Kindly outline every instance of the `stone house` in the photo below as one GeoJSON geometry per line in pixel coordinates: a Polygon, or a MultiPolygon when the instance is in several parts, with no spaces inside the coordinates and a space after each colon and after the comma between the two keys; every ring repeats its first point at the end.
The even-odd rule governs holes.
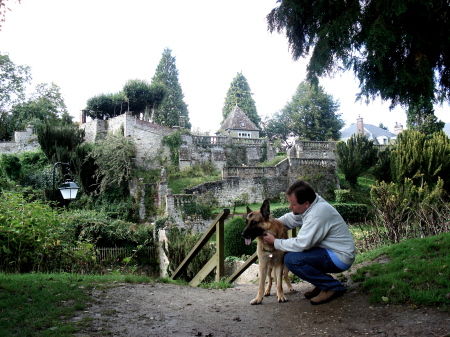
{"type": "Polygon", "coordinates": [[[259,138],[259,129],[247,116],[241,109],[237,104],[227,117],[220,127],[219,131],[215,134],[219,136],[222,134],[233,137],[244,138],[251,138],[255,139],[259,138]]]}

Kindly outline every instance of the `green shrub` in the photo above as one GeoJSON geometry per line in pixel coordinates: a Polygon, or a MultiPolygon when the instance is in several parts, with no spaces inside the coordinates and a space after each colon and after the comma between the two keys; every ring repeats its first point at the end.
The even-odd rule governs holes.
{"type": "Polygon", "coordinates": [[[224,252],[225,257],[231,256],[235,256],[239,257],[243,255],[252,255],[256,250],[256,242],[253,242],[249,245],[245,245],[244,239],[242,238],[241,234],[244,229],[246,225],[245,220],[241,217],[234,217],[234,218],[225,223],[224,232],[224,239],[225,243],[224,252]]]}
{"type": "Polygon", "coordinates": [[[21,193],[8,193],[4,192],[0,198],[0,268],[6,271],[25,272],[34,271],[38,270],[44,256],[54,247],[59,245],[62,237],[63,229],[59,218],[57,212],[48,205],[38,200],[32,200],[33,196],[26,197],[21,193]]]}
{"type": "Polygon", "coordinates": [[[278,207],[280,208],[275,208],[271,210],[271,213],[274,218],[278,218],[287,213],[291,212],[290,208],[288,207],[278,207]]]}
{"type": "Polygon", "coordinates": [[[347,223],[357,223],[366,221],[370,215],[369,214],[368,206],[365,204],[353,204],[337,203],[332,205],[340,214],[347,223]]]}
{"type": "Polygon", "coordinates": [[[404,239],[415,237],[424,237],[439,234],[447,230],[448,226],[448,208],[446,204],[441,201],[444,194],[443,187],[444,183],[440,178],[435,186],[430,187],[425,183],[422,188],[415,186],[413,180],[406,178],[402,184],[397,184],[392,182],[389,184],[382,182],[373,186],[371,192],[371,199],[375,207],[377,224],[384,228],[389,242],[393,243],[397,243],[404,239]]]}
{"type": "Polygon", "coordinates": [[[134,223],[111,218],[105,212],[89,211],[73,211],[62,216],[65,226],[66,232],[72,234],[71,242],[80,241],[94,243],[99,247],[129,246],[134,247],[138,245],[149,244],[153,241],[153,226],[147,225],[137,225],[134,223]]]}
{"type": "Polygon", "coordinates": [[[335,201],[338,203],[345,203],[349,201],[350,199],[350,192],[349,190],[341,189],[340,190],[336,190],[334,191],[335,195],[335,201]]]}
{"type": "Polygon", "coordinates": [[[13,154],[1,154],[0,161],[0,167],[2,170],[4,175],[10,179],[14,181],[18,181],[20,179],[21,171],[22,167],[19,159],[17,155],[13,154]]]}

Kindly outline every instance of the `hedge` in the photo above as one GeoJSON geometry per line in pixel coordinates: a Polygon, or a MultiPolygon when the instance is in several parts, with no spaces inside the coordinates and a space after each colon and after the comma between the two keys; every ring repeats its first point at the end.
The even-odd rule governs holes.
{"type": "MultiPolygon", "coordinates": [[[[341,203],[337,203],[332,205],[341,215],[347,223],[351,224],[352,223],[362,222],[366,221],[369,216],[369,212],[367,204],[353,204],[341,203]]],[[[276,218],[278,218],[287,213],[291,211],[288,207],[282,207],[271,210],[271,214],[276,218]]]]}

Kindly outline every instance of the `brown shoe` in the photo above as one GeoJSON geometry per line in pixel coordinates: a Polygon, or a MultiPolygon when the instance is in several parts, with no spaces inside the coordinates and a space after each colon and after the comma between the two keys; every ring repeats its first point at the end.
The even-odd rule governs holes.
{"type": "Polygon", "coordinates": [[[305,298],[310,299],[319,295],[321,291],[321,289],[317,287],[316,287],[310,291],[304,293],[305,298]]]}
{"type": "Polygon", "coordinates": [[[328,290],[329,291],[322,290],[319,295],[315,297],[310,300],[310,303],[314,305],[318,305],[330,302],[332,300],[341,296],[345,294],[347,290],[342,290],[338,291],[328,290]]]}

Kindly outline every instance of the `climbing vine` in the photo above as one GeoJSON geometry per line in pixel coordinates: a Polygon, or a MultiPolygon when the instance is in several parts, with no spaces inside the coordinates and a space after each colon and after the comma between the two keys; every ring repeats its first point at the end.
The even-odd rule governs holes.
{"type": "Polygon", "coordinates": [[[170,135],[164,136],[162,140],[162,145],[168,146],[169,147],[170,155],[171,162],[173,167],[178,167],[179,157],[179,149],[183,142],[181,137],[182,133],[180,131],[176,131],[170,135]]]}

